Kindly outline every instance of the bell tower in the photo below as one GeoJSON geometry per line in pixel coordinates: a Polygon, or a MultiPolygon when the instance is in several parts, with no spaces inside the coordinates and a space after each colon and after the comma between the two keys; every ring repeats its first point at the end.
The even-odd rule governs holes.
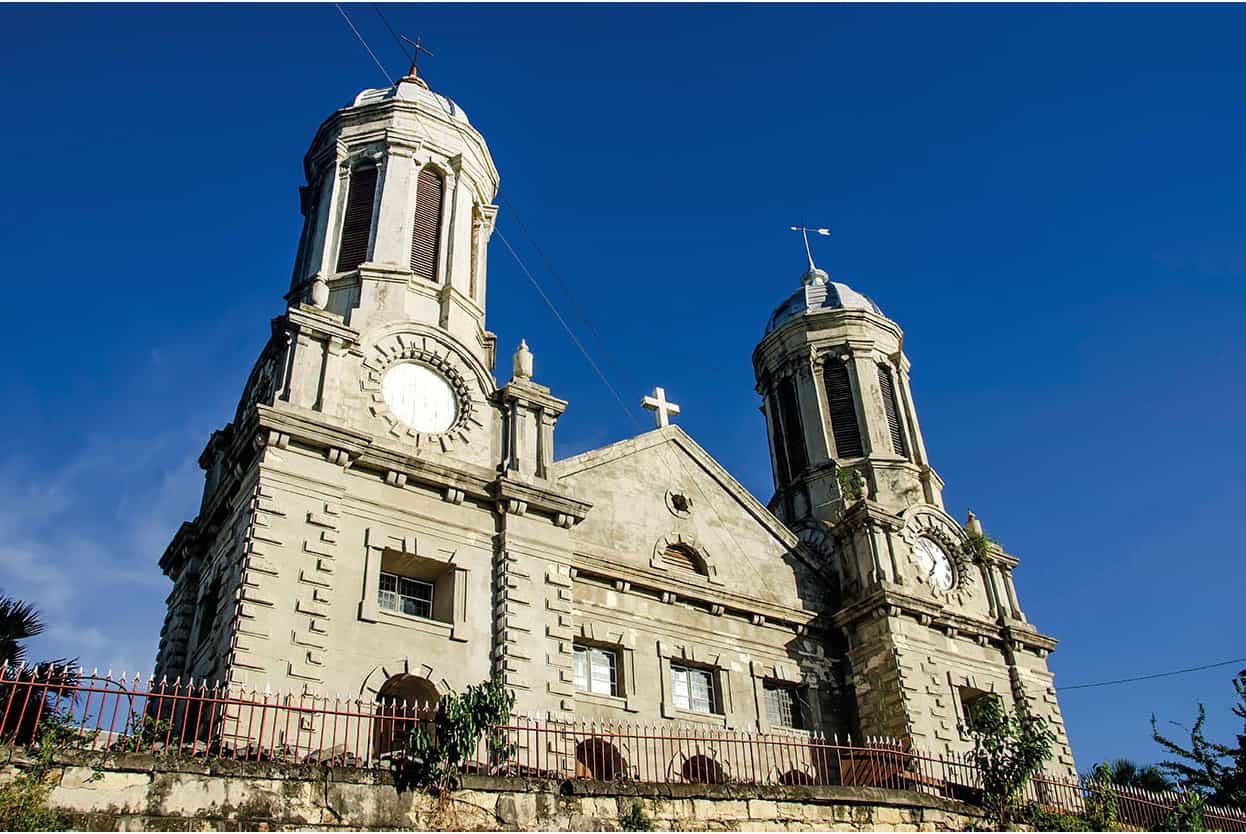
{"type": "Polygon", "coordinates": [[[971,742],[964,730],[969,703],[986,693],[1000,694],[1010,706],[1022,698],[1057,732],[1057,758],[1049,765],[1053,773],[1076,775],[1046,658],[1057,642],[1026,622],[1012,577],[1019,560],[988,539],[972,514],[963,527],[943,510],[942,481],[929,463],[911,391],[902,330],[870,298],[835,280],[814,264],[811,253],[798,290],[775,309],[753,354],[755,376],[768,431],[775,489],[769,508],[822,558],[825,574],[840,600],[833,622],[846,648],[845,690],[851,692],[859,734],[897,737],[931,753],[967,751],[971,742]]]}
{"type": "Polygon", "coordinates": [[[552,469],[555,425],[567,404],[533,379],[533,355],[522,342],[508,382],[495,380],[496,338],[486,327],[486,250],[494,224],[499,177],[484,139],[455,102],[431,90],[413,68],[389,88],[364,90],[322,122],[304,159],[306,182],[299,190],[303,223],[284,311],[269,322],[271,334],[246,382],[233,419],[213,434],[199,461],[206,475],[200,512],[181,527],[160,563],[173,582],[156,667],[159,676],[217,680],[307,694],[349,693],[369,701],[400,691],[448,693],[498,674],[519,694],[522,709],[570,710],[572,658],[544,626],[546,611],[568,611],[570,530],[590,508],[558,488],[552,469]]]}
{"type": "Polygon", "coordinates": [[[299,190],[304,221],[288,299],[336,314],[352,329],[365,331],[396,321],[423,321],[467,347],[484,366],[492,368],[495,358],[495,337],[485,329],[486,253],[497,210],[492,203],[500,181],[485,141],[456,103],[432,91],[413,69],[392,88],[365,90],[321,125],[303,161],[307,183],[299,190]]]}

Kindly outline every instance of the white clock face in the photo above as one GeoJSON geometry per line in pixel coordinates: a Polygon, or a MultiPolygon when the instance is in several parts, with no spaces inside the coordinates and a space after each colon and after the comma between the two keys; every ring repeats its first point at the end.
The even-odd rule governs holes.
{"type": "Polygon", "coordinates": [[[395,416],[405,424],[418,432],[434,434],[444,432],[454,424],[458,411],[457,399],[452,388],[446,379],[426,366],[405,362],[394,366],[387,371],[382,382],[382,393],[384,400],[395,416]]]}
{"type": "Polygon", "coordinates": [[[927,580],[933,588],[942,591],[949,591],[952,587],[955,579],[953,567],[949,558],[940,545],[931,539],[923,536],[918,539],[914,549],[917,563],[925,573],[927,580]]]}

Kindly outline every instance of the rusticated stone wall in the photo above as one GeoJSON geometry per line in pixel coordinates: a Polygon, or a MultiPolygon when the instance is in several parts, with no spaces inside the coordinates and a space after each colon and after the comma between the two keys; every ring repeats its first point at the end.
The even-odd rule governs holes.
{"type": "MultiPolygon", "coordinates": [[[[622,816],[638,803],[656,830],[777,831],[961,831],[981,820],[973,807],[912,792],[864,788],[719,785],[641,785],[586,781],[564,782],[467,776],[459,789],[441,798],[411,790],[399,792],[388,775],[323,767],[216,761],[175,760],[144,754],[103,755],[69,751],[57,757],[49,774],[49,805],[76,815],[80,827],[95,830],[256,830],[349,829],[618,831],[622,816]]],[[[28,764],[21,751],[4,750],[3,780],[28,764]]]]}

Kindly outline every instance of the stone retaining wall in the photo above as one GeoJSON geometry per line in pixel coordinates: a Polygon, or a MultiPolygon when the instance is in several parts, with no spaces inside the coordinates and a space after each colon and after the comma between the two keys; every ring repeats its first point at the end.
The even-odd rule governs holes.
{"type": "MultiPolygon", "coordinates": [[[[389,775],[323,767],[216,761],[175,760],[144,754],[103,755],[68,751],[57,758],[48,776],[51,806],[78,815],[82,827],[98,830],[278,830],[321,829],[620,830],[622,816],[638,804],[655,830],[784,831],[888,831],[892,830],[959,831],[970,827],[981,818],[973,807],[912,792],[865,788],[716,785],[638,785],[624,783],[465,777],[462,787],[448,796],[435,797],[416,791],[397,792],[389,775]]],[[[5,751],[2,779],[28,764],[20,751],[5,751]]]]}

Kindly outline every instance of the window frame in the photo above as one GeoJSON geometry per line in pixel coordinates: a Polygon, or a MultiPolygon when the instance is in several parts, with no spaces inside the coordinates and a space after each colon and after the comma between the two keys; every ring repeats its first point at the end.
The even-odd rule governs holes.
{"type": "Polygon", "coordinates": [[[412,631],[417,631],[459,642],[467,642],[471,636],[469,625],[474,612],[468,600],[473,587],[470,571],[456,552],[446,548],[430,548],[436,552],[449,554],[446,559],[423,556],[416,554],[414,537],[405,532],[384,526],[368,527],[365,537],[364,580],[359,587],[358,619],[363,622],[382,623],[412,631]],[[433,584],[436,598],[431,619],[382,608],[378,604],[381,568],[386,572],[433,584]]]}
{"type": "Polygon", "coordinates": [[[573,643],[573,662],[574,686],[577,693],[619,698],[623,697],[622,674],[622,661],[618,648],[577,641],[573,643]],[[599,691],[593,687],[597,682],[595,658],[604,658],[608,660],[608,691],[599,691]],[[581,661],[584,665],[584,686],[581,685],[581,661]]]}
{"type": "MultiPolygon", "coordinates": [[[[766,721],[771,728],[802,731],[807,729],[807,719],[805,707],[804,687],[799,684],[771,679],[762,679],[762,698],[766,721]],[[795,723],[782,723],[772,707],[771,693],[784,693],[792,700],[786,707],[795,723]]],[[[783,705],[775,703],[773,706],[782,712],[783,705]]]]}
{"type": "Polygon", "coordinates": [[[377,588],[377,604],[379,609],[393,613],[425,619],[433,619],[435,588],[433,583],[395,573],[382,570],[379,574],[377,588]],[[403,593],[403,583],[427,589],[427,599],[403,593]],[[400,601],[410,599],[423,605],[426,609],[426,613],[419,613],[407,610],[400,601]],[[396,607],[387,605],[382,601],[387,593],[400,603],[396,607]],[[393,578],[395,588],[391,591],[386,591],[383,587],[386,578],[393,578]]]}
{"type": "Polygon", "coordinates": [[[670,662],[671,701],[676,709],[703,715],[720,716],[724,714],[717,673],[718,669],[682,663],[670,662]],[[707,709],[699,709],[696,705],[697,701],[694,697],[693,686],[694,676],[705,681],[706,700],[707,709]],[[684,678],[684,701],[681,705],[677,682],[681,673],[684,678]]]}

